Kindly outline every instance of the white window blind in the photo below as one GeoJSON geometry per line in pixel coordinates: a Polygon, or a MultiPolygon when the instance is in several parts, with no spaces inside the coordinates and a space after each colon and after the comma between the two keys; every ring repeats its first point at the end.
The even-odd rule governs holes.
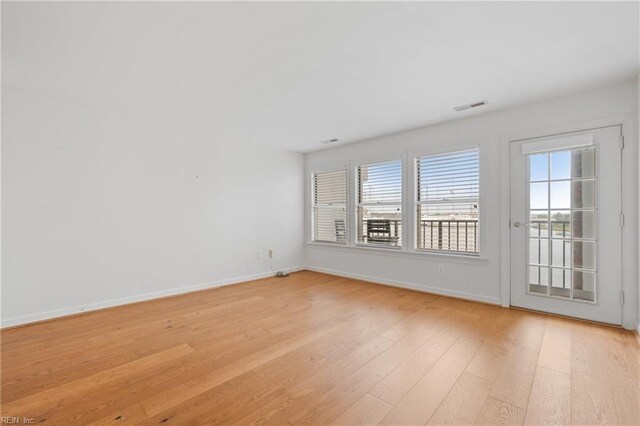
{"type": "Polygon", "coordinates": [[[468,150],[416,158],[417,222],[417,249],[473,254],[479,254],[479,149],[468,150]]]}
{"type": "Polygon", "coordinates": [[[346,231],[347,169],[339,169],[336,170],[313,173],[313,232],[312,237],[313,241],[330,242],[342,244],[346,244],[346,231]]]}
{"type": "Polygon", "coordinates": [[[402,160],[396,160],[387,162],[364,165],[356,167],[357,183],[357,223],[358,233],[357,240],[359,244],[376,245],[394,247],[401,247],[402,223],[402,160]]]}

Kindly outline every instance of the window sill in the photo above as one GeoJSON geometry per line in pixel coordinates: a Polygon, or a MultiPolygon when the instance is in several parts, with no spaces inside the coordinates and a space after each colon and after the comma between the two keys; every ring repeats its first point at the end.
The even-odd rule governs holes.
{"type": "Polygon", "coordinates": [[[363,245],[349,246],[335,243],[307,242],[306,244],[309,248],[336,251],[378,255],[395,257],[408,258],[412,259],[453,263],[462,263],[469,264],[488,263],[488,257],[459,254],[443,253],[438,253],[414,250],[412,251],[399,248],[373,247],[361,246],[363,245]]]}

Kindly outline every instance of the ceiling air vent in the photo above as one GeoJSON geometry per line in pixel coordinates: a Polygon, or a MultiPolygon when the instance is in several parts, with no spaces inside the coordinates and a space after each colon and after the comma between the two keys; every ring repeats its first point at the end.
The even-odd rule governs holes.
{"type": "Polygon", "coordinates": [[[459,106],[452,108],[457,112],[463,111],[465,110],[482,106],[487,105],[488,102],[485,100],[481,100],[483,101],[479,101],[472,103],[468,104],[459,106]]]}
{"type": "Polygon", "coordinates": [[[336,138],[332,139],[326,140],[319,142],[322,144],[328,144],[337,143],[339,140],[336,138]]]}

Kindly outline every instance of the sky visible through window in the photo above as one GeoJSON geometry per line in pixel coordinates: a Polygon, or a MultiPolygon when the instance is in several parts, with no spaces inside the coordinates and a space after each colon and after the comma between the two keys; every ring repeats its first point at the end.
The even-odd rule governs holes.
{"type": "Polygon", "coordinates": [[[596,235],[595,231],[596,215],[595,181],[596,177],[595,149],[587,148],[535,154],[528,155],[529,171],[529,284],[531,292],[536,293],[591,301],[595,300],[596,235]]]}
{"type": "MultiPolygon", "coordinates": [[[[459,172],[448,178],[442,176],[453,174],[445,167],[437,165],[423,167],[420,185],[426,196],[431,199],[438,198],[478,197],[478,183],[477,152],[464,152],[451,154],[463,161],[450,168],[459,172]],[[460,171],[461,166],[470,169],[460,171]]],[[[368,176],[363,178],[363,202],[375,201],[375,195],[384,192],[400,193],[402,184],[402,169],[400,161],[368,165],[368,176]],[[381,180],[377,177],[384,175],[386,179],[381,180]]]]}
{"type": "Polygon", "coordinates": [[[433,202],[467,199],[477,199],[479,195],[479,161],[478,150],[471,150],[424,157],[418,160],[420,180],[419,196],[421,201],[435,201],[433,202]]]}
{"type": "Polygon", "coordinates": [[[393,201],[388,198],[395,198],[402,193],[402,163],[398,161],[384,163],[374,164],[366,166],[366,172],[363,172],[362,179],[362,202],[393,201]]]}
{"type": "Polygon", "coordinates": [[[530,187],[530,209],[570,209],[570,182],[567,180],[571,178],[571,151],[560,151],[549,154],[538,154],[530,156],[530,181],[539,183],[533,183],[530,187]],[[545,181],[550,180],[552,181],[566,179],[567,181],[552,182],[550,186],[545,181]],[[548,193],[550,188],[551,194],[548,193]]]}

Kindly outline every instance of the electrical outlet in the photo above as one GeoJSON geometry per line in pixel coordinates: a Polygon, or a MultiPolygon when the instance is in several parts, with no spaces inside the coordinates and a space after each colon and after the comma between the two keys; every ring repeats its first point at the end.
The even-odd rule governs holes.
{"type": "Polygon", "coordinates": [[[270,249],[268,251],[268,256],[269,258],[273,258],[273,251],[274,250],[270,249]]]}
{"type": "Polygon", "coordinates": [[[444,265],[440,264],[438,266],[438,274],[442,275],[446,274],[445,273],[444,265]]]}
{"type": "Polygon", "coordinates": [[[257,251],[256,255],[257,259],[258,260],[262,260],[264,259],[264,255],[263,251],[257,251]]]}

